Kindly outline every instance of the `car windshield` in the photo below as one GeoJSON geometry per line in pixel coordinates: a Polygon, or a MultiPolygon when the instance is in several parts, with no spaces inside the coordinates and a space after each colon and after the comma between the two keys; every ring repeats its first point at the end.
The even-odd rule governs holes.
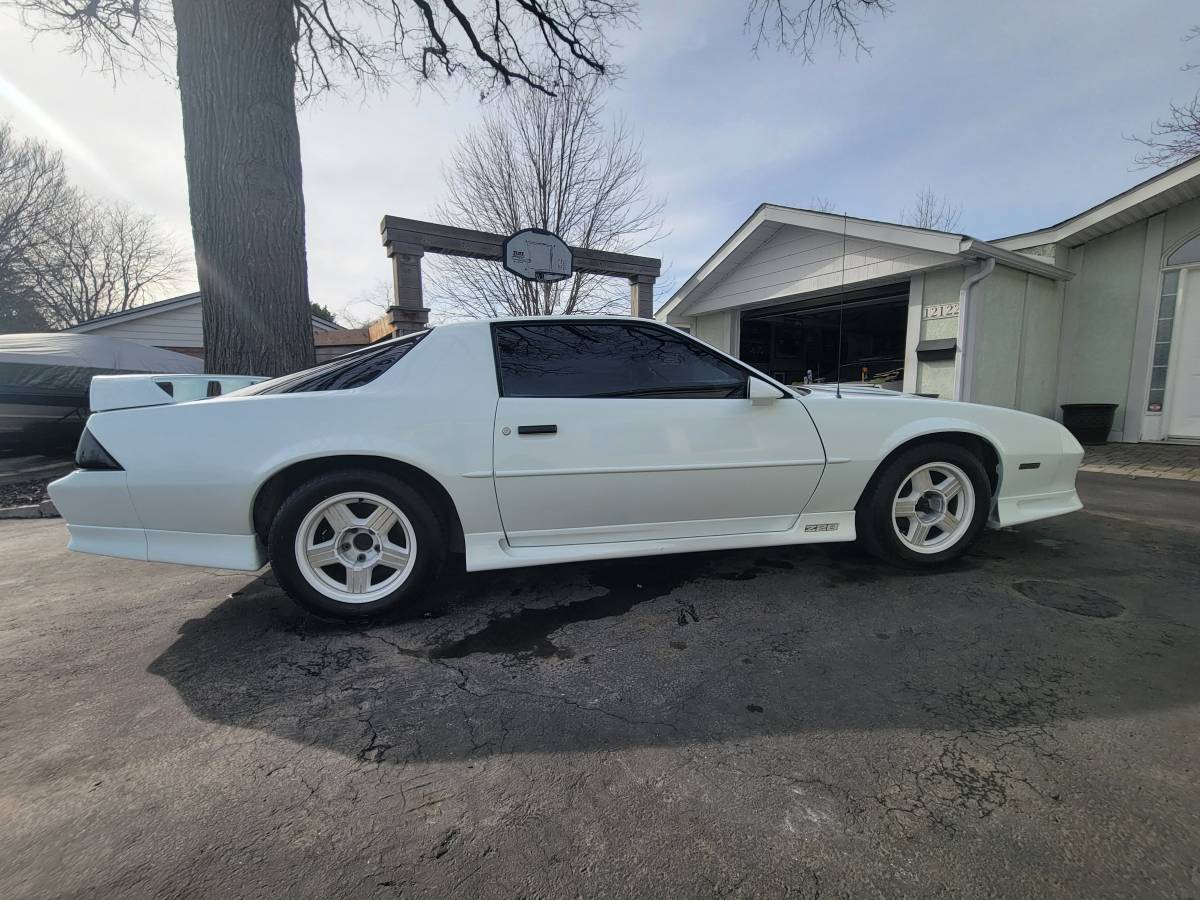
{"type": "Polygon", "coordinates": [[[259,383],[232,393],[226,396],[246,396],[268,394],[314,392],[357,388],[372,381],[399,361],[428,334],[428,330],[388,341],[346,354],[321,365],[259,383]]]}

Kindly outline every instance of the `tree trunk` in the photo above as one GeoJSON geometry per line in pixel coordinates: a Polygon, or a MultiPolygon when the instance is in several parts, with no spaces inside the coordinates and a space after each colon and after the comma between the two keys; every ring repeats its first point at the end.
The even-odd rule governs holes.
{"type": "Polygon", "coordinates": [[[307,282],[302,177],[292,52],[296,39],[292,0],[174,0],[179,80],[192,227],[202,304],[207,372],[277,376],[314,364],[314,353],[307,282]]]}

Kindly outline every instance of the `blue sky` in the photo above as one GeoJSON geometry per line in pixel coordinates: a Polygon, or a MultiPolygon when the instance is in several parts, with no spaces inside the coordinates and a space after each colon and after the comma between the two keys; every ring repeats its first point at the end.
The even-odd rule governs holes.
{"type": "MultiPolygon", "coordinates": [[[[811,65],[767,49],[753,58],[737,0],[643,1],[639,28],[619,34],[616,59],[626,74],[609,92],[608,111],[624,116],[643,136],[650,188],[665,199],[668,236],[646,251],[664,257],[661,302],[763,201],[806,206],[815,195],[827,198],[852,215],[896,220],[925,185],[963,205],[962,230],[984,239],[1051,224],[1154,174],[1134,168],[1135,146],[1122,136],[1145,131],[1172,98],[1182,101],[1200,89],[1200,72],[1181,72],[1184,62],[1200,60],[1200,42],[1183,43],[1185,32],[1200,21],[1194,3],[1159,0],[1136,2],[932,2],[896,0],[894,13],[863,25],[872,53],[857,58],[823,46],[811,65]]],[[[363,310],[354,300],[386,280],[389,268],[379,243],[378,222],[383,213],[429,218],[441,194],[442,160],[480,111],[472,91],[436,94],[401,86],[382,97],[327,97],[301,111],[311,296],[335,309],[363,310]]],[[[127,199],[154,213],[190,247],[178,95],[164,78],[134,72],[117,82],[89,71],[52,36],[31,41],[9,9],[0,10],[0,116],[64,148],[73,176],[93,192],[127,199]]]]}

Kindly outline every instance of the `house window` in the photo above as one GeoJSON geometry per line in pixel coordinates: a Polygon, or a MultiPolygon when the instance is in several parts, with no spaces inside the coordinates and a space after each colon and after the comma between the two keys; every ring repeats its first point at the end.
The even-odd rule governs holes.
{"type": "Polygon", "coordinates": [[[1170,254],[1166,261],[1166,267],[1184,266],[1200,264],[1200,235],[1196,235],[1170,254]]]}
{"type": "Polygon", "coordinates": [[[1147,410],[1154,413],[1162,412],[1165,395],[1173,326],[1179,282],[1179,270],[1164,272],[1153,351],[1150,385],[1147,410]]]}

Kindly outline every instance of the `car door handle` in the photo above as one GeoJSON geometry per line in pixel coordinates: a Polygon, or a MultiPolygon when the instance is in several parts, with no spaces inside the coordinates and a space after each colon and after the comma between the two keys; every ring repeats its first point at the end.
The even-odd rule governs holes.
{"type": "Polygon", "coordinates": [[[549,424],[547,425],[520,425],[517,430],[519,435],[536,434],[557,434],[557,424],[549,424]]]}

